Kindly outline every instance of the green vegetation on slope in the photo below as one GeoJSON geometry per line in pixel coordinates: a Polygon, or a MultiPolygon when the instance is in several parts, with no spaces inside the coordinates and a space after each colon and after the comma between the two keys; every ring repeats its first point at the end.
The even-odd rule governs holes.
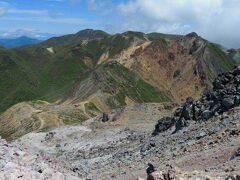
{"type": "Polygon", "coordinates": [[[1,101],[0,106],[0,112],[4,111],[9,107],[19,102],[40,99],[52,102],[60,99],[64,99],[68,91],[79,77],[84,76],[86,71],[88,71],[87,67],[83,62],[81,57],[75,55],[71,48],[67,46],[55,48],[55,54],[51,53],[44,48],[34,46],[32,47],[22,48],[9,51],[10,50],[0,50],[0,70],[1,74],[0,79],[0,97],[1,101]]]}
{"type": "Polygon", "coordinates": [[[120,106],[125,105],[126,105],[125,98],[127,97],[137,102],[163,102],[170,101],[170,98],[156,91],[156,89],[149,84],[145,82],[128,69],[116,62],[113,62],[105,64],[100,68],[107,80],[107,85],[109,85],[105,89],[106,92],[112,94],[112,95],[114,99],[110,101],[110,103],[114,104],[114,100],[117,101],[118,102],[120,106]]]}
{"type": "Polygon", "coordinates": [[[212,55],[216,56],[216,59],[219,64],[223,67],[227,69],[232,69],[234,66],[233,60],[225,53],[218,47],[214,44],[213,43],[209,43],[208,48],[209,48],[211,53],[212,53],[212,55]]]}
{"type": "Polygon", "coordinates": [[[233,69],[233,68],[235,64],[233,60],[223,51],[217,45],[212,43],[208,43],[207,48],[207,55],[205,54],[206,58],[205,56],[206,70],[205,68],[206,74],[207,74],[210,81],[213,81],[215,77],[219,74],[213,73],[215,72],[222,73],[230,70],[233,69]]]}

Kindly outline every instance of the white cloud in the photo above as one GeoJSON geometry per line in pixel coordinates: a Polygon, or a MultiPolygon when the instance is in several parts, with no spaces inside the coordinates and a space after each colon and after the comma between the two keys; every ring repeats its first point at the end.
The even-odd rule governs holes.
{"type": "Polygon", "coordinates": [[[2,31],[0,31],[0,38],[15,38],[23,36],[26,36],[39,39],[46,39],[50,37],[55,36],[55,35],[47,33],[43,33],[38,30],[39,29],[29,28],[26,28],[22,29],[13,29],[2,31]]]}
{"type": "Polygon", "coordinates": [[[48,15],[48,11],[46,10],[31,10],[27,9],[29,10],[23,9],[10,9],[9,8],[8,13],[15,14],[19,14],[34,15],[48,15]]]}
{"type": "Polygon", "coordinates": [[[143,30],[147,32],[154,31],[158,31],[164,33],[182,33],[182,34],[191,32],[192,31],[196,31],[201,35],[209,39],[223,44],[229,46],[240,46],[240,36],[238,32],[240,25],[240,0],[146,0],[134,0],[127,3],[119,4],[118,6],[118,10],[123,17],[125,17],[123,24],[128,27],[132,28],[136,30],[143,30]]]}
{"type": "Polygon", "coordinates": [[[71,18],[65,17],[67,18],[62,17],[54,18],[46,16],[42,16],[44,17],[2,17],[2,20],[15,21],[27,21],[34,22],[49,23],[53,23],[68,24],[77,25],[90,24],[94,24],[94,22],[93,21],[89,21],[81,18],[71,18]]]}
{"type": "Polygon", "coordinates": [[[92,11],[94,11],[98,13],[100,15],[106,15],[110,14],[113,10],[114,9],[114,5],[111,0],[85,0],[89,9],[92,11]]]}

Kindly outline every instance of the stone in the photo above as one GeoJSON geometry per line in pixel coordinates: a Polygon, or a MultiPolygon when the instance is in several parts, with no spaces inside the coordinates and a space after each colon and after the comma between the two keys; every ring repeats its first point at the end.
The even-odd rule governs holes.
{"type": "Polygon", "coordinates": [[[230,160],[232,160],[236,158],[236,157],[240,157],[240,147],[239,147],[230,158],[230,160]]]}
{"type": "Polygon", "coordinates": [[[206,133],[202,131],[202,132],[199,133],[196,137],[197,141],[198,140],[206,136],[206,133]]]}
{"type": "Polygon", "coordinates": [[[153,133],[152,134],[153,136],[158,135],[158,134],[167,130],[173,126],[174,124],[174,119],[170,117],[165,117],[161,118],[155,126],[155,129],[153,133]]]}
{"type": "Polygon", "coordinates": [[[234,104],[235,106],[239,106],[240,104],[240,96],[239,95],[235,95],[237,96],[234,96],[234,104]]]}
{"type": "Polygon", "coordinates": [[[104,112],[102,116],[102,122],[106,122],[110,119],[109,118],[108,114],[104,112]]]}
{"type": "Polygon", "coordinates": [[[237,86],[236,90],[238,94],[239,92],[240,94],[240,86],[237,86]]]}
{"type": "Polygon", "coordinates": [[[49,140],[53,139],[53,138],[55,134],[55,132],[51,132],[47,133],[45,137],[45,141],[49,141],[49,140]]]}
{"type": "Polygon", "coordinates": [[[220,81],[219,80],[215,80],[213,83],[213,89],[216,90],[223,89],[224,87],[220,81]]]}
{"type": "Polygon", "coordinates": [[[177,122],[176,121],[175,129],[173,133],[179,132],[178,131],[183,129],[183,128],[187,126],[186,120],[183,118],[179,118],[177,122]]]}
{"type": "Polygon", "coordinates": [[[232,74],[235,76],[236,76],[240,75],[240,66],[237,67],[237,68],[233,70],[232,74]]]}
{"type": "Polygon", "coordinates": [[[202,119],[206,121],[207,120],[211,118],[213,113],[209,110],[206,110],[202,112],[202,119]]]}
{"type": "Polygon", "coordinates": [[[156,170],[154,165],[150,163],[148,163],[148,168],[146,170],[147,174],[149,175],[155,171],[156,170]]]}
{"type": "Polygon", "coordinates": [[[236,180],[236,178],[234,176],[230,175],[224,179],[227,180],[236,180]]]}
{"type": "Polygon", "coordinates": [[[60,144],[56,144],[57,149],[58,148],[62,146],[60,144]]]}
{"type": "Polygon", "coordinates": [[[226,98],[223,99],[221,104],[224,109],[227,110],[233,107],[234,105],[234,99],[230,97],[226,98]]]}
{"type": "Polygon", "coordinates": [[[181,117],[187,120],[190,120],[191,118],[191,109],[188,107],[184,107],[186,108],[183,108],[182,112],[181,117]]]}

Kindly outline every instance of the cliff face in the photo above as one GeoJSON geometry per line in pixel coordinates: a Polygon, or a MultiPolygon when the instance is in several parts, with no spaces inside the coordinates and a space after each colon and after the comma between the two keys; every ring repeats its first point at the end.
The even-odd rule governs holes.
{"type": "Polygon", "coordinates": [[[219,74],[233,68],[234,63],[218,46],[211,43],[194,34],[190,34],[185,36],[177,36],[157,37],[151,38],[147,36],[149,40],[143,39],[135,39],[131,46],[121,52],[122,53],[111,59],[117,61],[138,74],[143,79],[159,90],[164,92],[172,97],[173,101],[180,102],[184,101],[186,97],[191,96],[195,98],[199,97],[203,89],[210,86],[213,79],[219,74]]]}

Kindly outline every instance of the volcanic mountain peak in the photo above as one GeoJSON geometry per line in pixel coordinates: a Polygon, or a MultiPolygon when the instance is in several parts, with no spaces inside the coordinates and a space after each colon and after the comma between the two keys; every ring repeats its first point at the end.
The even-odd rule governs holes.
{"type": "Polygon", "coordinates": [[[85,29],[86,30],[82,30],[78,32],[74,35],[75,38],[79,40],[90,40],[99,39],[109,36],[109,34],[101,30],[85,29]]]}
{"type": "Polygon", "coordinates": [[[98,36],[99,37],[103,37],[109,35],[109,34],[101,30],[87,29],[84,30],[80,30],[80,31],[76,33],[76,35],[89,36],[94,36],[94,34],[96,38],[98,36]]]}
{"type": "Polygon", "coordinates": [[[47,46],[47,47],[63,45],[79,44],[81,41],[86,40],[90,40],[102,38],[109,36],[109,34],[105,32],[100,30],[87,29],[79,31],[75,34],[72,34],[58,37],[54,37],[47,40],[40,44],[43,46],[47,46]]]}
{"type": "Polygon", "coordinates": [[[188,37],[199,37],[197,33],[196,32],[192,32],[186,35],[188,37]]]}

